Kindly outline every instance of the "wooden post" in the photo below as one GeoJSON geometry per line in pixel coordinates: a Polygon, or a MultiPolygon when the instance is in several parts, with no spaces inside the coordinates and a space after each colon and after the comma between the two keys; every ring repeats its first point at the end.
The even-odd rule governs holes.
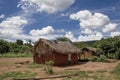
{"type": "Polygon", "coordinates": [[[71,54],[68,54],[68,61],[71,61],[71,54]]]}

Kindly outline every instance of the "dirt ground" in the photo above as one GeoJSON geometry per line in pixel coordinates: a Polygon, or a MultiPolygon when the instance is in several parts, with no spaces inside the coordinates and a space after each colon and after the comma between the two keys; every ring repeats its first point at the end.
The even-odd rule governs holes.
{"type": "MultiPolygon", "coordinates": [[[[33,59],[31,58],[0,58],[0,74],[2,74],[14,71],[28,71],[35,72],[39,73],[36,75],[39,77],[46,77],[49,75],[45,74],[45,72],[44,68],[29,68],[28,66],[33,63],[33,59]],[[29,63],[21,64],[18,63],[25,62],[26,62],[29,61],[29,63]]],[[[53,69],[56,73],[57,72],[61,71],[61,72],[65,70],[73,70],[88,71],[95,71],[104,70],[109,71],[113,69],[114,69],[115,66],[119,63],[120,63],[120,61],[116,61],[116,62],[109,63],[95,62],[81,62],[75,65],[67,66],[54,66],[53,69]]],[[[61,80],[59,79],[53,79],[56,80],[61,80]]]]}

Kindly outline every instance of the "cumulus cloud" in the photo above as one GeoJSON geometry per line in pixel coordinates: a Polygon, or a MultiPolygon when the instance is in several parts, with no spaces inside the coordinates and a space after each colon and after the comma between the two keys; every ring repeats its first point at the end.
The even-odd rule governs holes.
{"type": "Polygon", "coordinates": [[[89,10],[84,10],[80,11],[76,13],[70,15],[70,19],[74,20],[78,20],[80,23],[80,27],[83,28],[99,28],[104,26],[110,22],[110,20],[107,15],[105,15],[101,13],[96,13],[92,14],[89,10]]]}
{"type": "Polygon", "coordinates": [[[70,32],[66,32],[65,37],[69,38],[71,41],[76,42],[82,41],[86,41],[99,40],[103,38],[103,37],[102,33],[98,32],[86,35],[81,35],[81,34],[77,37],[79,38],[75,38],[75,37],[71,31],[70,32]]]}
{"type": "Polygon", "coordinates": [[[76,40],[72,32],[70,31],[68,32],[66,32],[65,37],[69,38],[70,40],[74,42],[75,40],[76,42],[76,40]]]}
{"type": "Polygon", "coordinates": [[[112,37],[119,36],[120,36],[120,32],[111,32],[110,36],[112,37]]]}
{"type": "Polygon", "coordinates": [[[31,30],[29,34],[31,34],[33,36],[39,36],[46,35],[54,33],[54,30],[52,26],[46,26],[48,27],[44,27],[40,30],[41,29],[38,29],[34,30],[36,29],[31,30]]]}
{"type": "Polygon", "coordinates": [[[82,33],[87,34],[93,34],[94,33],[91,29],[87,28],[86,29],[82,31],[82,33]]]}
{"type": "Polygon", "coordinates": [[[0,18],[5,18],[5,15],[1,14],[3,15],[0,15],[0,18]]]}
{"type": "Polygon", "coordinates": [[[0,37],[5,38],[10,37],[8,38],[12,37],[16,39],[16,35],[17,37],[18,35],[23,33],[23,27],[28,23],[27,20],[24,19],[19,16],[16,16],[8,18],[7,19],[2,21],[0,24],[0,37]]]}
{"type": "Polygon", "coordinates": [[[99,40],[103,38],[103,37],[102,33],[98,32],[97,33],[90,35],[83,35],[85,36],[81,35],[79,36],[78,41],[86,41],[99,40]]]}
{"type": "MultiPolygon", "coordinates": [[[[29,32],[29,34],[30,34],[28,38],[34,41],[36,41],[40,38],[49,39],[49,40],[58,38],[59,37],[63,37],[63,35],[61,34],[59,34],[58,30],[56,30],[51,26],[46,26],[48,27],[44,27],[41,29],[34,29],[29,32]],[[55,32],[56,32],[56,33],[55,34],[55,32]]],[[[60,29],[59,31],[61,31],[60,29]]]]}
{"type": "Polygon", "coordinates": [[[55,12],[64,10],[72,5],[75,1],[76,0],[21,0],[17,7],[19,7],[26,11],[31,8],[32,8],[36,9],[36,11],[48,13],[55,13],[55,12]]]}
{"type": "Polygon", "coordinates": [[[109,23],[107,26],[106,24],[104,29],[103,27],[103,32],[107,32],[112,31],[116,29],[117,25],[116,23],[109,23]]]}
{"type": "Polygon", "coordinates": [[[46,39],[51,40],[55,39],[59,37],[63,37],[63,35],[59,34],[50,34],[46,35],[36,36],[29,36],[29,40],[30,39],[33,41],[38,41],[38,39],[42,38],[46,39]]]}
{"type": "MultiPolygon", "coordinates": [[[[111,22],[108,16],[101,13],[93,13],[88,10],[82,10],[80,11],[79,11],[76,13],[71,14],[69,17],[71,20],[79,21],[79,23],[81,31],[80,33],[81,33],[79,36],[79,38],[77,38],[77,41],[85,41],[96,40],[100,40],[102,38],[106,36],[102,35],[103,31],[105,33],[103,34],[107,34],[111,32],[111,31],[115,31],[117,28],[117,24],[115,23],[111,23],[111,22]],[[82,34],[84,35],[81,35],[82,34]]],[[[111,35],[112,36],[120,34],[117,32],[112,32],[111,35]]]]}
{"type": "Polygon", "coordinates": [[[24,19],[20,16],[13,16],[15,17],[10,17],[5,20],[3,20],[0,24],[0,38],[10,41],[13,41],[17,39],[21,39],[25,41],[31,39],[32,41],[36,41],[40,38],[50,39],[54,39],[59,37],[63,37],[63,35],[61,34],[57,34],[59,33],[55,31],[53,27],[51,26],[44,27],[41,29],[34,29],[29,32],[29,34],[25,34],[24,31],[25,24],[26,26],[28,23],[28,21],[24,19]],[[54,32],[56,32],[56,33],[55,35],[54,32]]]}

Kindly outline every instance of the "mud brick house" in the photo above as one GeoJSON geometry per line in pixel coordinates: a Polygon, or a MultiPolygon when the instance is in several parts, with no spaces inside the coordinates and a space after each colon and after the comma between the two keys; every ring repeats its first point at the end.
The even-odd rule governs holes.
{"type": "Polygon", "coordinates": [[[83,47],[85,48],[81,48],[80,59],[81,60],[83,60],[91,58],[94,56],[95,56],[96,52],[97,49],[92,47],[83,47]]]}
{"type": "Polygon", "coordinates": [[[50,60],[54,62],[54,65],[65,65],[70,63],[74,64],[78,62],[78,53],[80,53],[80,49],[74,46],[71,42],[67,41],[56,41],[58,40],[51,41],[44,39],[39,39],[39,41],[35,44],[33,48],[34,56],[34,62],[37,63],[41,64],[45,64],[45,62],[50,61],[50,60]]]}

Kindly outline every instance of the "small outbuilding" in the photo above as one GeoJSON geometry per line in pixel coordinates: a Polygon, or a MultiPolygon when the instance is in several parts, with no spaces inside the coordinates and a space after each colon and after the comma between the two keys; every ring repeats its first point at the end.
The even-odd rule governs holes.
{"type": "Polygon", "coordinates": [[[78,53],[80,53],[80,49],[73,45],[71,42],[67,41],[62,41],[52,40],[52,41],[44,39],[39,39],[39,41],[34,45],[33,50],[34,54],[34,58],[33,58],[35,63],[44,64],[46,63],[44,62],[50,61],[50,60],[54,62],[54,65],[63,65],[70,64],[74,64],[78,62],[78,53]]]}
{"type": "Polygon", "coordinates": [[[93,57],[94,55],[95,57],[96,51],[97,49],[93,47],[83,47],[85,48],[81,48],[80,59],[81,60],[85,60],[93,57]]]}

